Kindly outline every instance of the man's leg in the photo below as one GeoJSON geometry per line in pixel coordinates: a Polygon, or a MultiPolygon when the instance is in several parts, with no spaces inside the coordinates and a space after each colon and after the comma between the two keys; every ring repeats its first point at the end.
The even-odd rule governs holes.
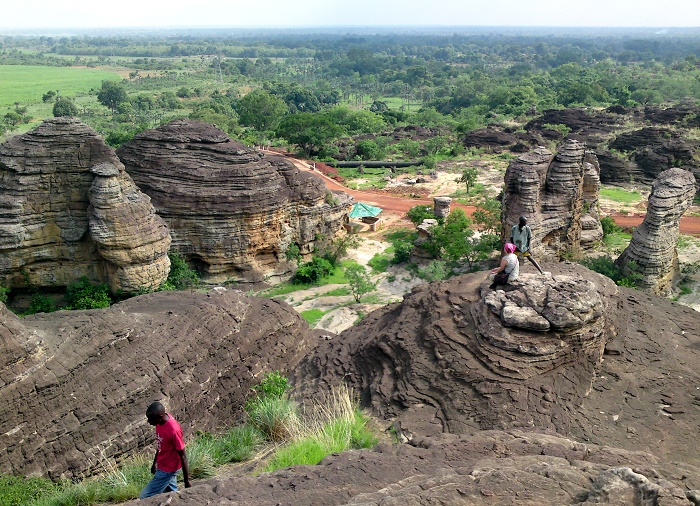
{"type": "Polygon", "coordinates": [[[163,471],[157,470],[153,477],[140,494],[139,498],[142,499],[168,491],[177,491],[176,473],[168,473],[163,471]]]}
{"type": "Polygon", "coordinates": [[[541,273],[539,274],[544,274],[544,273],[537,261],[531,256],[533,255],[529,254],[525,256],[538,270],[541,273]]]}

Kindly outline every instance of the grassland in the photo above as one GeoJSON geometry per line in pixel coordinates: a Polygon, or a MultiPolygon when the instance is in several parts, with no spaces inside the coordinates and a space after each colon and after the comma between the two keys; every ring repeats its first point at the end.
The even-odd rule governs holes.
{"type": "Polygon", "coordinates": [[[600,191],[600,196],[616,202],[623,203],[634,203],[638,201],[642,198],[638,191],[629,191],[624,189],[613,187],[603,187],[600,191]]]}
{"type": "Polygon", "coordinates": [[[11,106],[17,101],[24,105],[32,103],[41,103],[43,94],[50,90],[59,90],[62,96],[72,96],[87,92],[91,89],[99,89],[103,80],[120,80],[119,75],[115,72],[83,68],[50,67],[38,66],[0,65],[0,107],[11,106]]]}

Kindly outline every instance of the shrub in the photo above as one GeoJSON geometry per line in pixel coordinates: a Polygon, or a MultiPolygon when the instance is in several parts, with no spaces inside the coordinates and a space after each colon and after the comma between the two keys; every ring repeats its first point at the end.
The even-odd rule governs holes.
{"type": "Polygon", "coordinates": [[[380,273],[385,272],[389,266],[390,260],[386,255],[381,253],[376,253],[368,262],[368,264],[375,272],[380,273]]]}
{"type": "Polygon", "coordinates": [[[363,295],[376,289],[377,283],[371,281],[371,279],[364,266],[355,263],[347,267],[345,272],[345,276],[348,281],[353,296],[358,303],[360,302],[363,295]]]}
{"type": "Polygon", "coordinates": [[[586,258],[578,262],[586,267],[613,280],[618,285],[632,288],[636,288],[637,284],[641,279],[642,275],[636,272],[637,266],[635,262],[630,262],[629,267],[630,273],[626,275],[610,256],[605,255],[593,258],[586,258]]]}
{"type": "Polygon", "coordinates": [[[622,232],[622,228],[616,224],[613,218],[609,216],[605,216],[600,220],[603,232],[603,237],[616,233],[622,232]]]}
{"type": "Polygon", "coordinates": [[[411,208],[406,214],[410,221],[416,225],[420,225],[424,219],[428,219],[435,218],[432,206],[428,205],[418,205],[411,208]]]}
{"type": "Polygon", "coordinates": [[[53,299],[45,295],[37,293],[32,296],[29,308],[25,314],[47,313],[55,311],[56,307],[55,303],[53,299]]]}
{"type": "Polygon", "coordinates": [[[290,261],[297,261],[301,258],[300,248],[297,243],[291,243],[288,247],[285,253],[286,259],[290,261]]]}
{"type": "Polygon", "coordinates": [[[182,290],[191,287],[197,287],[200,283],[200,279],[199,274],[188,265],[184,257],[173,251],[168,254],[171,263],[170,270],[167,280],[161,285],[160,290],[166,291],[177,290],[182,290]]]}
{"type": "Polygon", "coordinates": [[[248,401],[245,408],[249,419],[250,424],[262,433],[266,439],[276,442],[285,440],[289,435],[289,425],[294,424],[297,417],[297,404],[285,397],[278,397],[269,396],[265,397],[257,397],[251,401],[248,401]]]}
{"type": "Polygon", "coordinates": [[[0,302],[1,302],[5,304],[8,302],[9,297],[10,289],[0,286],[0,302]]]}
{"type": "Polygon", "coordinates": [[[332,274],[335,270],[333,266],[327,259],[316,256],[314,256],[311,261],[304,264],[298,268],[295,274],[295,282],[302,283],[317,283],[323,278],[332,274]]]}
{"type": "Polygon", "coordinates": [[[288,379],[281,375],[280,371],[272,371],[266,375],[260,383],[252,388],[258,397],[268,397],[281,398],[289,388],[288,379]]]}
{"type": "Polygon", "coordinates": [[[112,301],[109,295],[109,289],[107,284],[102,284],[94,285],[84,276],[77,281],[69,284],[66,290],[66,300],[69,309],[78,310],[102,308],[110,307],[112,301]]]}
{"type": "Polygon", "coordinates": [[[413,250],[413,245],[410,243],[402,241],[396,241],[394,244],[394,255],[390,262],[393,264],[397,264],[407,262],[410,260],[411,253],[413,250]]]}
{"type": "Polygon", "coordinates": [[[438,260],[432,260],[426,267],[418,269],[418,277],[425,280],[429,282],[438,280],[442,280],[447,278],[449,273],[445,262],[438,260]]]}

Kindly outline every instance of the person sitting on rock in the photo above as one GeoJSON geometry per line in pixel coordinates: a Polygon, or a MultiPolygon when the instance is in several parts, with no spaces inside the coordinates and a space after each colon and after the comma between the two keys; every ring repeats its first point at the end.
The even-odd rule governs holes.
{"type": "Polygon", "coordinates": [[[190,488],[188,464],[181,426],[170,414],[166,413],[164,406],[157,401],[147,407],[146,416],[149,424],[155,426],[157,443],[157,450],[151,470],[153,477],[140,494],[140,499],[142,499],[168,491],[177,491],[177,472],[182,468],[185,488],[190,488]]]}
{"type": "Polygon", "coordinates": [[[514,281],[519,277],[519,263],[518,259],[514,253],[516,249],[515,243],[506,243],[503,249],[505,253],[501,260],[500,266],[490,271],[495,276],[490,288],[495,290],[498,285],[505,285],[514,281]]]}
{"type": "Polygon", "coordinates": [[[527,218],[524,216],[520,216],[518,224],[512,227],[510,237],[510,242],[516,245],[516,255],[520,258],[521,256],[527,258],[538,270],[542,275],[544,273],[537,261],[532,256],[530,252],[530,248],[532,236],[531,228],[527,224],[527,218]]]}

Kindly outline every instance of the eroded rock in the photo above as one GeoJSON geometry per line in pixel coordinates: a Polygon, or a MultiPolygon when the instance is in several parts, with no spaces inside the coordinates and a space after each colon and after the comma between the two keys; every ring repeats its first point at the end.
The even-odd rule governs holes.
{"type": "Polygon", "coordinates": [[[590,249],[602,239],[602,228],[600,224],[597,205],[600,187],[599,169],[595,155],[586,152],[583,144],[574,140],[567,140],[555,155],[543,147],[522,155],[511,163],[506,171],[504,193],[502,205],[503,213],[502,220],[504,230],[509,232],[512,226],[517,224],[521,215],[526,216],[534,236],[531,248],[535,256],[558,258],[571,254],[578,255],[583,250],[590,249]]]}
{"type": "Polygon", "coordinates": [[[27,287],[63,287],[83,276],[94,282],[108,282],[113,290],[137,291],[158,286],[167,278],[169,267],[167,252],[170,239],[164,223],[157,217],[147,197],[139,192],[114,153],[97,133],[75,118],[53,118],[45,121],[34,130],[11,138],[0,146],[0,284],[8,288],[27,287]]]}
{"type": "Polygon", "coordinates": [[[352,204],[352,198],[344,193],[329,193],[320,179],[314,175],[300,171],[290,162],[281,157],[258,153],[253,149],[231,139],[221,130],[205,123],[187,120],[177,120],[156,129],[143,132],[118,150],[118,155],[140,189],[150,197],[157,212],[167,223],[173,239],[172,247],[200,270],[209,281],[221,281],[232,278],[247,281],[259,281],[268,276],[282,276],[291,273],[295,266],[286,260],[286,251],[292,243],[297,243],[303,256],[311,253],[319,237],[331,238],[342,231],[343,219],[352,204]]]}
{"type": "Polygon", "coordinates": [[[626,275],[636,274],[642,276],[637,283],[638,288],[650,290],[659,295],[667,295],[676,285],[680,276],[678,261],[677,246],[680,220],[683,214],[692,203],[695,193],[695,178],[691,172],[678,168],[663,171],[653,183],[645,218],[642,224],[635,228],[630,244],[616,261],[626,275]]]}
{"type": "Polygon", "coordinates": [[[241,408],[252,386],[257,384],[265,373],[273,370],[288,371],[314,344],[306,322],[285,303],[247,296],[240,292],[219,288],[208,293],[188,292],[161,292],[135,297],[104,310],[66,311],[28,316],[20,320],[0,303],[0,473],[49,476],[53,478],[78,476],[97,469],[104,458],[118,458],[144,448],[153,441],[153,428],[147,424],[143,411],[152,401],[161,400],[180,423],[188,436],[199,430],[214,430],[235,424],[241,418],[241,408]]]}

